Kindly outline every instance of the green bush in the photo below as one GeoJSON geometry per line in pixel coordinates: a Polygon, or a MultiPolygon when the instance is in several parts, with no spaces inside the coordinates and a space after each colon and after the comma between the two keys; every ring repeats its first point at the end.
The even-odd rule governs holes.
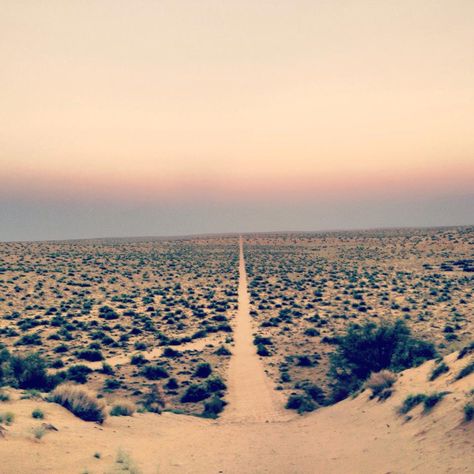
{"type": "Polygon", "coordinates": [[[444,361],[442,361],[434,367],[429,377],[429,381],[433,381],[444,373],[445,373],[449,372],[449,368],[444,361]]]}
{"type": "Polygon", "coordinates": [[[103,355],[101,351],[96,349],[86,349],[79,351],[77,354],[77,358],[92,362],[96,361],[100,361],[104,359],[103,355]]]}
{"type": "Polygon", "coordinates": [[[474,418],[474,403],[470,402],[466,403],[463,409],[464,413],[464,418],[466,422],[472,421],[474,418]]]}
{"type": "Polygon", "coordinates": [[[169,374],[165,368],[161,366],[157,365],[147,365],[143,368],[142,373],[147,379],[152,380],[157,380],[167,378],[169,377],[169,374]]]}
{"type": "Polygon", "coordinates": [[[44,418],[44,414],[42,410],[38,408],[37,408],[32,411],[32,417],[35,419],[42,419],[44,418]]]}
{"type": "Polygon", "coordinates": [[[455,380],[459,380],[469,375],[474,372],[474,359],[473,361],[469,363],[464,367],[462,368],[460,372],[456,375],[455,380]]]}
{"type": "Polygon", "coordinates": [[[310,412],[315,410],[317,406],[310,397],[306,395],[296,394],[291,394],[288,399],[286,404],[286,408],[289,409],[297,410],[298,413],[301,414],[305,412],[310,412]]]}
{"type": "Polygon", "coordinates": [[[212,368],[210,364],[206,362],[204,362],[198,364],[194,373],[195,378],[196,377],[203,378],[207,378],[212,372],[212,368]]]}
{"type": "Polygon", "coordinates": [[[209,401],[205,402],[203,411],[202,416],[208,418],[217,418],[218,414],[223,411],[226,404],[226,402],[217,396],[215,394],[209,401]]]}
{"type": "Polygon", "coordinates": [[[11,356],[8,361],[7,371],[10,384],[15,387],[28,390],[29,389],[34,389],[48,391],[52,389],[57,383],[57,379],[48,375],[46,369],[47,367],[45,362],[39,355],[35,353],[24,356],[11,356]]]}
{"type": "Polygon", "coordinates": [[[126,401],[125,401],[118,403],[114,404],[111,410],[110,411],[110,415],[113,416],[132,416],[136,409],[135,405],[133,403],[126,401]]]}
{"type": "Polygon", "coordinates": [[[77,364],[79,365],[74,365],[68,368],[66,372],[66,376],[67,380],[73,381],[78,383],[83,384],[87,383],[88,375],[93,371],[88,366],[81,364],[77,364]]]}
{"type": "Polygon", "coordinates": [[[362,325],[353,324],[349,326],[346,334],[337,338],[337,350],[330,355],[330,368],[328,374],[330,379],[331,395],[332,402],[336,402],[343,399],[360,388],[364,382],[372,372],[379,372],[384,369],[389,369],[393,371],[400,371],[418,365],[424,361],[436,357],[436,351],[432,343],[414,339],[404,321],[398,320],[393,323],[384,322],[378,325],[370,321],[362,325]]]}
{"type": "Polygon", "coordinates": [[[404,401],[402,405],[399,409],[398,412],[401,414],[405,414],[412,410],[415,407],[420,404],[424,402],[427,396],[424,394],[417,394],[413,395],[409,395],[404,401]]]}
{"type": "Polygon", "coordinates": [[[205,385],[208,391],[212,392],[216,392],[225,390],[227,388],[226,385],[222,379],[218,376],[215,376],[208,379],[207,380],[205,385]]]}
{"type": "Polygon", "coordinates": [[[428,412],[443,399],[446,395],[450,393],[451,392],[444,391],[442,392],[436,392],[429,395],[425,397],[423,401],[424,407],[424,413],[428,412]]]}
{"type": "Polygon", "coordinates": [[[195,403],[203,400],[210,397],[210,392],[206,385],[200,384],[191,384],[186,390],[184,394],[181,398],[181,402],[186,403],[195,403]]]}

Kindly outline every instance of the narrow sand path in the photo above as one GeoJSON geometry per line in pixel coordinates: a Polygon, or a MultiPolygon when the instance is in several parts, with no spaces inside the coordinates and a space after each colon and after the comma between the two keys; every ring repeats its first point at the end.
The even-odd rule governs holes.
{"type": "Polygon", "coordinates": [[[229,403],[220,419],[223,422],[270,422],[285,421],[295,416],[284,409],[284,402],[279,393],[275,391],[270,379],[266,376],[262,362],[256,353],[256,349],[253,343],[253,337],[252,322],[249,310],[250,306],[243,248],[243,240],[240,236],[239,281],[238,294],[238,311],[235,317],[233,354],[230,361],[228,375],[228,394],[227,399],[229,403]]]}

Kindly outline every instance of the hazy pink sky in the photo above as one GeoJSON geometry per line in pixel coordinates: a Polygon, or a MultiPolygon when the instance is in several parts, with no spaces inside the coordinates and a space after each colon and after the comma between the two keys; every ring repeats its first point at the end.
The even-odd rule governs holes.
{"type": "Polygon", "coordinates": [[[246,0],[130,1],[104,0],[97,2],[3,0],[0,9],[0,219],[0,239],[51,238],[109,235],[166,234],[215,231],[311,229],[401,225],[472,224],[474,203],[474,2],[470,0],[324,1],[254,1],[246,0]]]}

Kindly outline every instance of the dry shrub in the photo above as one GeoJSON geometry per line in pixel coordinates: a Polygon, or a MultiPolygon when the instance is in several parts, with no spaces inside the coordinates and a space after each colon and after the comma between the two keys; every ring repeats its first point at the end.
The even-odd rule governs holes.
{"type": "Polygon", "coordinates": [[[365,384],[365,388],[368,388],[372,390],[371,398],[378,397],[387,398],[387,393],[383,394],[393,385],[396,380],[396,375],[392,372],[388,370],[383,370],[379,372],[372,373],[368,379],[365,384]]]}
{"type": "Polygon", "coordinates": [[[151,412],[160,414],[162,410],[165,406],[165,400],[162,392],[160,388],[157,384],[151,384],[149,391],[145,396],[142,403],[145,409],[151,412]]]}
{"type": "Polygon", "coordinates": [[[94,395],[82,387],[71,384],[64,384],[57,387],[51,394],[50,401],[60,404],[70,411],[78,417],[86,421],[94,421],[100,423],[104,421],[106,416],[105,411],[105,404],[94,395]]]}
{"type": "Polygon", "coordinates": [[[110,411],[110,415],[113,416],[132,416],[135,411],[136,411],[136,407],[135,404],[127,400],[120,400],[122,401],[115,402],[111,410],[110,411]]]}

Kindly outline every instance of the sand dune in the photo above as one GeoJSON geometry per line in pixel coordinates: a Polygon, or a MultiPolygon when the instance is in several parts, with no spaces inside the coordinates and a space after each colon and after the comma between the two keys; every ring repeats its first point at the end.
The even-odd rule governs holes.
{"type": "Polygon", "coordinates": [[[60,406],[37,400],[18,400],[19,392],[11,390],[12,401],[2,403],[0,410],[14,412],[16,417],[12,425],[5,427],[4,437],[0,442],[1,472],[6,474],[29,473],[44,473],[119,472],[128,461],[117,463],[118,452],[127,453],[131,459],[129,471],[148,473],[316,473],[398,473],[413,472],[450,473],[471,472],[474,461],[474,424],[463,422],[462,408],[474,383],[474,374],[452,383],[454,374],[467,363],[466,358],[457,361],[454,353],[445,359],[452,370],[432,382],[426,381],[434,362],[401,373],[391,398],[384,402],[369,400],[369,394],[364,392],[357,397],[285,422],[251,422],[229,423],[224,419],[215,421],[173,414],[136,414],[132,417],[109,417],[103,426],[81,421],[60,406]],[[423,414],[420,407],[414,408],[410,422],[395,411],[409,393],[428,393],[447,389],[451,392],[428,414],[423,414]],[[44,422],[53,424],[59,431],[48,431],[40,441],[34,439],[31,430],[43,422],[31,418],[31,411],[38,406],[47,414],[44,422]],[[100,453],[100,458],[95,458],[93,453],[100,453]]]}

